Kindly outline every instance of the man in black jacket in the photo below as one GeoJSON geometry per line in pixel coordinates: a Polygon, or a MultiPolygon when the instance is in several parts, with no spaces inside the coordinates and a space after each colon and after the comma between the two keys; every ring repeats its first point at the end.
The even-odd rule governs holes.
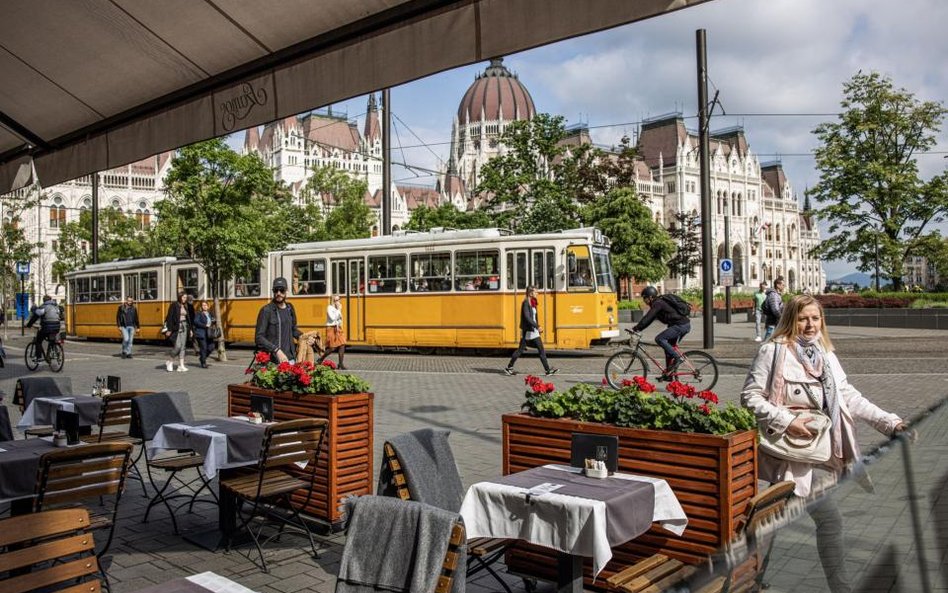
{"type": "Polygon", "coordinates": [[[513,367],[516,361],[526,350],[529,345],[538,350],[541,361],[547,375],[554,375],[559,369],[549,367],[541,337],[543,329],[538,326],[537,305],[537,290],[533,287],[528,287],[521,308],[521,317],[520,321],[521,337],[518,348],[513,354],[504,371],[506,375],[516,375],[513,367]]]}
{"type": "Polygon", "coordinates": [[[130,295],[127,296],[124,304],[119,306],[117,312],[116,322],[122,334],[122,349],[121,354],[122,358],[132,358],[132,348],[135,334],[140,331],[140,325],[137,310],[134,304],[134,298],[130,295]]]}
{"type": "Polygon", "coordinates": [[[666,369],[660,380],[670,380],[681,361],[680,355],[673,349],[691,329],[689,318],[678,311],[668,302],[659,296],[656,287],[648,286],[642,290],[641,295],[646,304],[650,307],[643,319],[633,328],[633,332],[641,332],[651,324],[655,319],[667,325],[667,328],[656,336],[655,341],[666,352],[666,369]]]}
{"type": "Polygon", "coordinates": [[[292,305],[286,301],[287,283],[286,278],[280,277],[274,280],[272,287],[272,300],[261,308],[257,316],[255,335],[255,343],[258,350],[268,352],[273,360],[277,362],[295,362],[296,350],[294,340],[300,337],[303,333],[298,329],[296,315],[292,305]]]}

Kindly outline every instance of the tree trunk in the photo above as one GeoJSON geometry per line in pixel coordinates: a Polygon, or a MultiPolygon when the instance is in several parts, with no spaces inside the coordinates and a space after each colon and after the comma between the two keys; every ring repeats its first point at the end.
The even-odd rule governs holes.
{"type": "Polygon", "coordinates": [[[214,317],[217,321],[218,325],[221,331],[221,336],[216,340],[216,344],[218,356],[218,361],[228,361],[226,352],[224,327],[223,320],[221,316],[221,311],[219,290],[220,286],[218,279],[216,278],[209,278],[210,282],[214,305],[214,317]]]}

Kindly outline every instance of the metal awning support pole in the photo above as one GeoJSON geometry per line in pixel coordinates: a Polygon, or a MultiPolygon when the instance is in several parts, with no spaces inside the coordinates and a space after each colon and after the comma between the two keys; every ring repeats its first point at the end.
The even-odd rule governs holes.
{"type": "Polygon", "coordinates": [[[91,259],[93,264],[98,264],[99,226],[99,175],[97,171],[92,174],[92,210],[91,208],[92,224],[91,259]]]}
{"type": "Polygon", "coordinates": [[[706,33],[704,29],[698,29],[696,33],[698,100],[701,215],[702,249],[703,327],[703,348],[709,349],[714,347],[713,302],[713,276],[714,270],[711,249],[711,206],[709,146],[709,130],[707,76],[706,33]]]}
{"type": "Polygon", "coordinates": [[[386,88],[382,90],[382,131],[383,173],[382,212],[382,235],[392,235],[391,213],[392,209],[391,182],[391,112],[390,89],[386,88]]]}

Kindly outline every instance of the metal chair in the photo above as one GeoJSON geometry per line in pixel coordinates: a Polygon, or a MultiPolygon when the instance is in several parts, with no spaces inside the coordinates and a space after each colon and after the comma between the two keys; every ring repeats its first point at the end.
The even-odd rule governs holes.
{"type": "Polygon", "coordinates": [[[181,450],[164,454],[150,455],[147,449],[147,443],[152,440],[162,424],[189,421],[193,419],[187,394],[182,392],[158,392],[139,395],[131,399],[132,422],[129,431],[130,437],[142,439],[147,474],[155,495],[150,499],[141,522],[147,523],[150,512],[157,504],[164,504],[172,522],[174,535],[179,534],[175,511],[188,504],[190,513],[197,502],[220,504],[203,471],[204,457],[192,450],[181,450]],[[189,469],[195,469],[198,476],[189,480],[182,479],[178,473],[189,469]],[[167,475],[164,483],[159,486],[155,479],[155,472],[162,472],[167,475]],[[206,489],[214,500],[202,500],[197,497],[206,489]],[[176,507],[171,506],[170,501],[179,498],[188,499],[176,507]]]}
{"type": "MultiPolygon", "coordinates": [[[[319,557],[312,532],[300,512],[309,502],[312,496],[320,450],[328,425],[328,419],[304,418],[269,425],[266,429],[259,460],[254,471],[222,479],[219,484],[223,495],[235,496],[239,525],[237,531],[246,531],[251,535],[260,558],[263,571],[269,572],[263,550],[263,545],[282,535],[286,527],[294,528],[308,537],[314,557],[319,557]],[[280,524],[275,534],[264,537],[263,530],[268,527],[268,519],[280,524]],[[292,495],[300,490],[305,490],[305,500],[300,504],[293,504],[292,495]],[[296,463],[306,463],[305,474],[299,478],[296,463]],[[249,514],[242,514],[242,507],[245,502],[250,506],[249,514]],[[250,523],[256,518],[262,519],[255,529],[250,523]]],[[[227,548],[230,548],[234,534],[228,534],[227,548]]]]}
{"type": "Polygon", "coordinates": [[[0,589],[6,593],[100,593],[100,582],[96,575],[101,572],[94,552],[94,542],[92,534],[88,532],[90,522],[88,510],[83,509],[64,509],[18,516],[0,521],[0,576],[0,589]]]}
{"type": "MultiPolygon", "coordinates": [[[[755,551],[748,560],[737,565],[726,575],[716,577],[693,590],[701,593],[744,592],[760,590],[769,557],[772,539],[765,542],[758,541],[758,530],[783,512],[787,502],[793,494],[795,485],[792,481],[777,482],[750,500],[744,520],[738,528],[735,541],[745,537],[755,551]]],[[[659,592],[674,589],[695,574],[696,568],[662,554],[655,554],[608,578],[607,582],[611,589],[627,593],[659,592]]]]}
{"type": "MultiPolygon", "coordinates": [[[[34,512],[66,507],[73,507],[77,504],[86,503],[93,498],[97,498],[97,505],[90,512],[89,530],[108,530],[108,536],[102,549],[96,552],[96,557],[102,559],[112,543],[132,447],[126,443],[105,443],[51,451],[41,456],[35,491],[34,512]],[[105,497],[111,497],[111,504],[105,502],[105,497]]],[[[109,586],[107,577],[103,570],[102,575],[107,590],[109,586]]]]}

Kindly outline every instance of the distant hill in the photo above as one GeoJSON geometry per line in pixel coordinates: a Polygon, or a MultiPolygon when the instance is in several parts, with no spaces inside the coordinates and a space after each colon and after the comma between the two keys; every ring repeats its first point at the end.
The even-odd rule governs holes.
{"type": "Polygon", "coordinates": [[[833,280],[828,281],[828,283],[852,283],[857,284],[861,287],[868,287],[873,281],[870,275],[858,272],[854,272],[833,280]]]}

